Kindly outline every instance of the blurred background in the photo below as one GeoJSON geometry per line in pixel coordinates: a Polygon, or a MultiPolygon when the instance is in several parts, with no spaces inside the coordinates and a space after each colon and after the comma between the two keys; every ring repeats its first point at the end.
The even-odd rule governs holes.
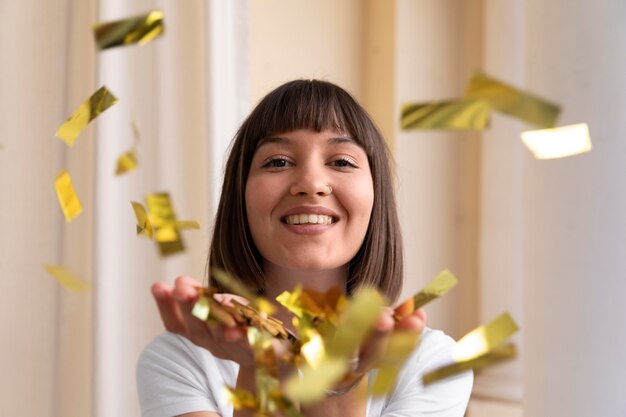
{"type": "Polygon", "coordinates": [[[523,329],[514,339],[520,352],[518,359],[479,374],[467,414],[471,417],[626,416],[626,306],[626,87],[626,2],[619,0],[166,0],[6,0],[0,2],[0,324],[0,416],[139,416],[134,365],[143,347],[163,329],[148,289],[155,280],[169,281],[182,274],[202,278],[226,150],[240,122],[259,99],[277,85],[295,78],[319,78],[335,82],[350,91],[376,119],[394,151],[407,263],[404,296],[412,294],[444,268],[450,268],[462,281],[454,291],[428,308],[429,324],[457,338],[508,310],[523,329]],[[403,103],[459,98],[476,69],[561,105],[559,125],[588,122],[594,147],[591,152],[564,159],[535,160],[518,136],[531,126],[495,113],[486,132],[400,131],[399,113],[403,103]],[[137,238],[130,201],[158,191],[169,191],[179,219],[200,221],[201,230],[183,231],[184,253],[162,258],[153,242],[137,238]],[[92,23],[137,15],[156,8],[165,12],[165,34],[150,43],[98,51],[93,40],[92,23]],[[90,124],[71,149],[53,135],[60,124],[101,85],[106,85],[121,102],[90,124]],[[69,170],[84,211],[70,224],[65,223],[52,184],[60,169],[69,170]],[[94,285],[91,293],[69,293],[45,272],[41,264],[62,264],[94,285]],[[139,126],[138,170],[115,177],[116,158],[133,146],[132,120],[139,126]]]}

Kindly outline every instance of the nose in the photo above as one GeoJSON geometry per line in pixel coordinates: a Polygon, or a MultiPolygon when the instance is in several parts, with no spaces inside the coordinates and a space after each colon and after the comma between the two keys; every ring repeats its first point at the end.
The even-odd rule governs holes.
{"type": "Polygon", "coordinates": [[[305,167],[301,167],[290,187],[290,194],[296,196],[316,195],[321,196],[326,196],[332,194],[332,189],[326,176],[318,170],[305,167]]]}

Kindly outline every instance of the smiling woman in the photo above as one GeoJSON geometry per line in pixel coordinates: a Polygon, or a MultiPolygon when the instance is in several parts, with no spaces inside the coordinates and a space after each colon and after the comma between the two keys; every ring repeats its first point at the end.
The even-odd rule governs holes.
{"type": "MultiPolygon", "coordinates": [[[[317,291],[325,291],[335,286],[348,296],[365,287],[373,287],[382,293],[390,305],[396,301],[402,286],[402,246],[387,150],[384,139],[361,106],[345,90],[328,82],[298,80],[280,86],[265,97],[242,125],[235,138],[229,155],[209,256],[209,266],[221,268],[238,277],[251,289],[272,299],[300,284],[317,291]]],[[[167,333],[159,337],[143,351],[138,367],[138,387],[144,416],[249,416],[247,411],[234,411],[223,391],[224,385],[255,391],[254,356],[240,326],[207,325],[191,314],[200,283],[189,277],[178,277],[174,289],[160,282],[152,287],[167,333]]],[[[472,374],[468,373],[424,388],[420,381],[424,370],[449,358],[453,340],[442,333],[425,328],[425,315],[420,309],[397,322],[393,320],[390,309],[383,309],[366,343],[355,352],[353,373],[328,392],[328,397],[316,405],[300,408],[306,417],[364,417],[429,415],[459,417],[465,412],[472,384],[472,374]],[[421,334],[421,341],[399,373],[395,387],[387,396],[364,399],[390,336],[395,330],[421,334]]],[[[275,315],[290,328],[292,315],[286,310],[281,310],[275,315]]],[[[227,305],[231,296],[217,295],[216,300],[227,305]]],[[[281,372],[281,378],[289,378],[291,371],[281,372]]],[[[224,291],[218,281],[212,284],[224,291]]]]}

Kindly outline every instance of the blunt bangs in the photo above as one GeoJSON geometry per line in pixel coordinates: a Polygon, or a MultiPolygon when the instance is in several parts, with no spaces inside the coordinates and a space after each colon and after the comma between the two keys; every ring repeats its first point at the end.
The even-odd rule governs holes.
{"type": "Polygon", "coordinates": [[[362,119],[363,110],[348,93],[327,82],[318,80],[295,80],[279,87],[261,101],[246,122],[246,136],[254,142],[250,144],[255,147],[259,140],[274,134],[282,133],[302,129],[307,129],[319,132],[326,130],[333,130],[351,135],[369,154],[371,149],[369,144],[364,143],[364,136],[365,126],[358,126],[362,119]]]}

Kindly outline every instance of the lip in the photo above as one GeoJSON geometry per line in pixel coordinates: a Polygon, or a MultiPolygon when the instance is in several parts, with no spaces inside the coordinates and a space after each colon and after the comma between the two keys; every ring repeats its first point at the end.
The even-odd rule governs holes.
{"type": "Polygon", "coordinates": [[[339,217],[336,212],[332,210],[322,206],[297,206],[286,211],[280,216],[281,222],[285,223],[285,218],[288,216],[298,214],[307,214],[325,215],[333,218],[333,224],[339,221],[339,217]]]}

